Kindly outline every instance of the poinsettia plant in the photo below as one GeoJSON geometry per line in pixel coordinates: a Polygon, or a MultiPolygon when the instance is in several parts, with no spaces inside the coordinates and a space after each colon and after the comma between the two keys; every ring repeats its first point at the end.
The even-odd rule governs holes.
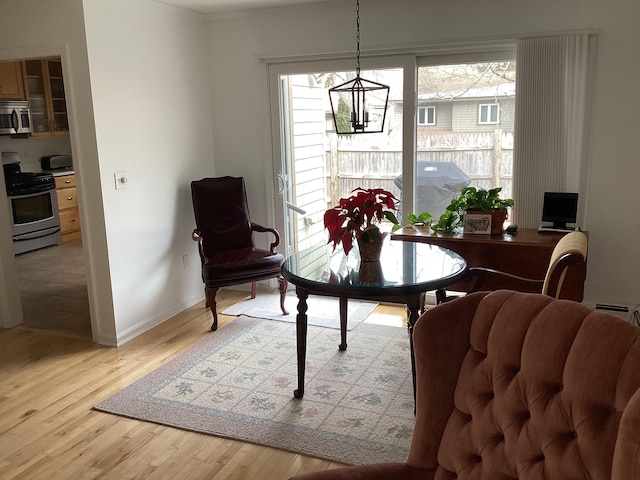
{"type": "Polygon", "coordinates": [[[381,188],[371,189],[355,188],[349,197],[340,199],[338,205],[326,211],[324,215],[324,224],[329,233],[328,243],[333,243],[335,249],[342,242],[345,255],[352,249],[354,237],[366,242],[374,242],[382,237],[379,225],[385,218],[393,224],[392,231],[399,229],[400,225],[394,213],[397,199],[392,193],[381,188]]]}

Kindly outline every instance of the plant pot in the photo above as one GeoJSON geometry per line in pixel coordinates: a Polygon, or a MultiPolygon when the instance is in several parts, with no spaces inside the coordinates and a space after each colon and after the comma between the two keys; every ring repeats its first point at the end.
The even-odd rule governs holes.
{"type": "Polygon", "coordinates": [[[359,269],[359,281],[361,285],[382,285],[384,280],[383,276],[382,267],[380,261],[361,261],[359,269]]]}
{"type": "Polygon", "coordinates": [[[369,241],[365,241],[360,237],[357,238],[358,245],[360,254],[361,262],[379,262],[384,239],[386,236],[386,232],[376,236],[375,240],[369,241]]]}
{"type": "Polygon", "coordinates": [[[503,225],[507,218],[507,210],[489,211],[480,211],[470,210],[466,213],[474,214],[491,215],[491,235],[501,235],[503,232],[503,225]]]}
{"type": "Polygon", "coordinates": [[[507,210],[502,210],[500,211],[492,211],[491,214],[492,219],[491,226],[491,235],[501,235],[503,232],[503,225],[507,218],[507,210]]]}

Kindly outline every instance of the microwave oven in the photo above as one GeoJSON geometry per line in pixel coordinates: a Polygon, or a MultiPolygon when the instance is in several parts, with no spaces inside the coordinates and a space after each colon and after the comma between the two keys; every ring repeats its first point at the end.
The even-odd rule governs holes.
{"type": "Polygon", "coordinates": [[[27,101],[0,101],[0,134],[6,135],[23,134],[32,132],[29,105],[27,101]]]}

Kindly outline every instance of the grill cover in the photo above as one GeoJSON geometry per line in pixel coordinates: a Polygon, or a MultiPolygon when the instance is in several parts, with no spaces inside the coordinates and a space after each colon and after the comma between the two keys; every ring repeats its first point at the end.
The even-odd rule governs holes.
{"type": "MultiPolygon", "coordinates": [[[[469,185],[471,181],[470,177],[466,174],[455,164],[451,162],[429,162],[421,161],[417,163],[416,172],[417,185],[416,192],[416,210],[412,213],[419,214],[425,211],[431,214],[435,221],[442,215],[453,198],[455,198],[463,188],[469,185]]],[[[394,179],[394,183],[402,190],[402,174],[394,179]]]]}

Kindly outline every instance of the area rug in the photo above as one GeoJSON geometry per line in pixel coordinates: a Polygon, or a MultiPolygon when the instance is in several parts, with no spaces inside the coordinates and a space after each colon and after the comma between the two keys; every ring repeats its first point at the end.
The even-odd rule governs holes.
{"type": "Polygon", "coordinates": [[[203,433],[222,436],[349,464],[363,464],[405,460],[408,453],[414,421],[414,408],[409,346],[406,329],[362,323],[349,334],[347,351],[338,351],[339,333],[334,330],[310,326],[308,332],[305,394],[303,399],[294,399],[293,394],[297,381],[295,325],[287,323],[241,316],[163,366],[96,406],[97,410],[203,433]]]}
{"type": "MultiPolygon", "coordinates": [[[[244,315],[258,318],[278,320],[292,323],[296,321],[298,299],[294,291],[289,291],[285,298],[285,306],[290,315],[283,315],[280,306],[280,295],[277,291],[273,293],[269,292],[263,293],[259,291],[255,299],[249,297],[236,303],[221,313],[228,315],[244,315]]],[[[340,329],[339,314],[339,298],[310,295],[307,300],[308,310],[307,309],[308,324],[331,328],[340,329]]],[[[347,330],[351,330],[364,320],[376,307],[377,303],[373,302],[359,301],[349,299],[347,305],[347,330]]]]}

